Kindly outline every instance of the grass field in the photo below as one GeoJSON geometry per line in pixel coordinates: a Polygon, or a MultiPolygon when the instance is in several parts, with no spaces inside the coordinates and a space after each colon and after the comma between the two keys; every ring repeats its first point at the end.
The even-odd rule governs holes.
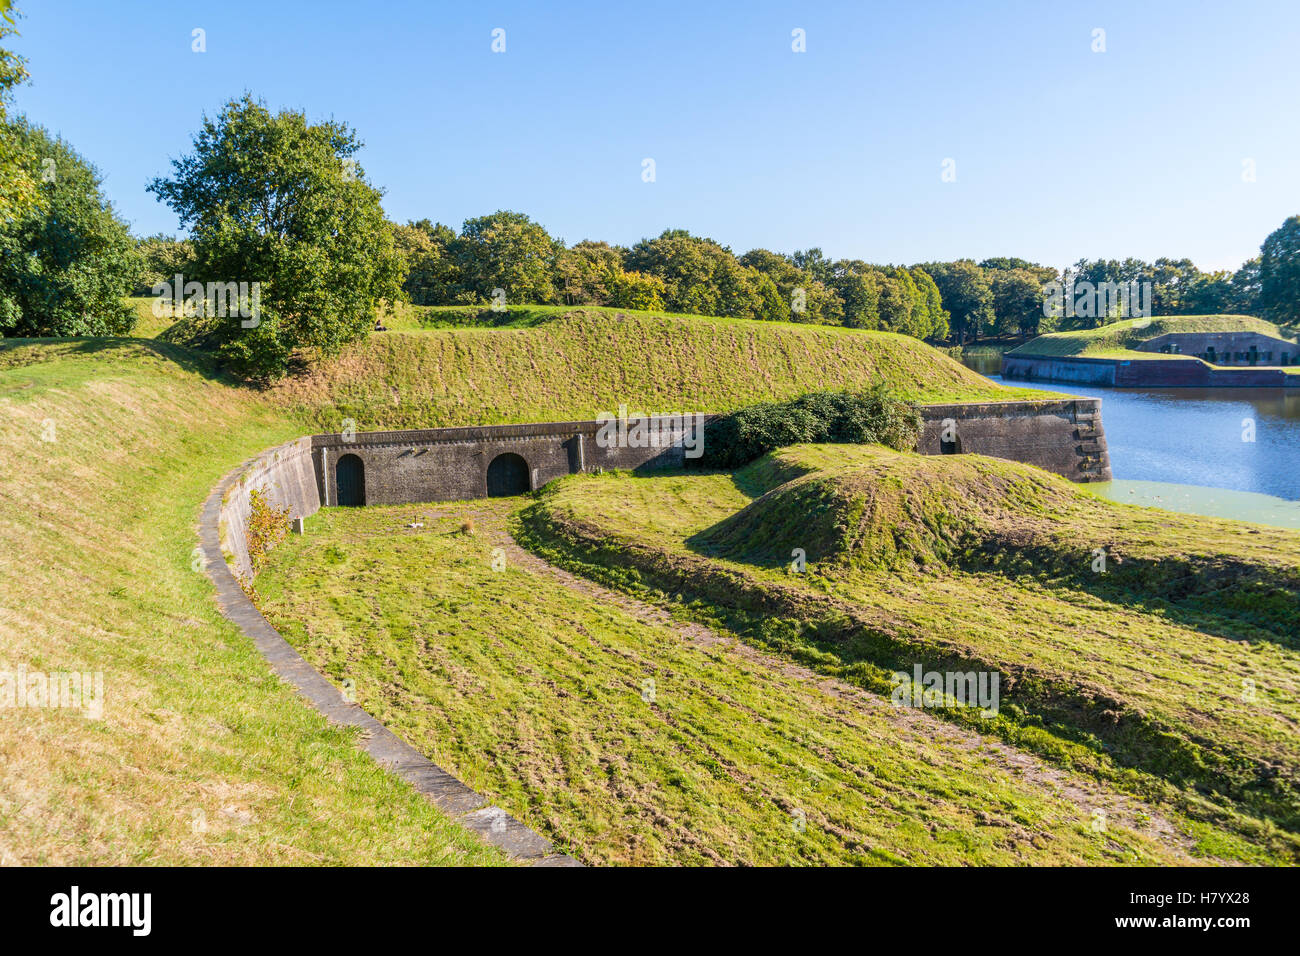
{"type": "Polygon", "coordinates": [[[1004,710],[989,726],[1010,742],[1148,795],[1171,795],[1205,820],[1231,815],[1234,828],[1269,853],[1292,859],[1296,851],[1300,659],[1295,635],[1300,536],[1294,532],[1110,504],[1041,471],[973,456],[928,459],[876,449],[826,446],[789,450],[732,476],[687,474],[640,478],[621,474],[567,479],[548,487],[524,518],[530,546],[573,569],[637,593],[678,595],[696,616],[725,621],[757,644],[843,680],[886,693],[891,670],[997,670],[1004,675],[1004,710]],[[787,570],[795,547],[807,551],[807,574],[787,570]],[[1105,574],[1092,571],[1097,547],[1109,558],[1105,574]]]}
{"type": "MultiPolygon", "coordinates": [[[[918,375],[915,394],[941,396],[989,387],[918,342],[796,327],[754,330],[738,322],[635,316],[510,316],[511,329],[435,330],[416,309],[392,319],[413,331],[378,334],[327,369],[263,392],[222,380],[206,356],[156,339],[6,340],[0,348],[0,572],[7,583],[0,601],[0,670],[102,672],[107,716],[96,722],[69,710],[0,709],[0,863],[366,863],[503,862],[489,850],[355,750],[349,732],[331,729],[269,672],[250,644],[217,614],[208,580],[191,566],[199,507],[216,480],[244,459],[279,442],[337,423],[344,413],[359,411],[359,427],[560,419],[630,401],[676,408],[727,406],[821,387],[826,366],[841,381],[865,385],[875,373],[903,367],[918,375]]],[[[150,334],[169,323],[153,319],[148,300],[137,300],[150,334]]]]}
{"type": "Polygon", "coordinates": [[[1279,327],[1267,321],[1245,315],[1199,315],[1120,320],[1095,328],[1051,333],[1037,337],[1007,353],[1041,356],[1075,356],[1104,358],[1185,359],[1187,355],[1174,355],[1157,352],[1142,352],[1135,349],[1136,344],[1166,333],[1185,332],[1254,331],[1269,336],[1287,337],[1279,327]]]}
{"type": "MultiPolygon", "coordinates": [[[[0,709],[0,863],[500,863],[505,861],[355,750],[350,731],[332,729],[274,677],[249,643],[217,613],[208,579],[193,564],[198,509],[214,483],[241,461],[279,442],[355,417],[361,429],[571,418],[626,404],[651,410],[727,409],[824,387],[862,386],[882,377],[916,400],[1015,397],[912,339],[837,329],[599,311],[519,312],[498,328],[430,328],[460,320],[408,310],[392,320],[393,327],[323,368],[262,391],[231,384],[200,354],[156,339],[7,340],[0,349],[0,574],[0,670],[101,672],[107,697],[103,720],[49,708],[0,709]]],[[[619,682],[660,659],[671,663],[678,696],[650,722],[632,706],[617,711],[639,747],[619,789],[610,767],[598,783],[546,776],[530,752],[508,753],[536,717],[540,742],[561,732],[552,721],[574,711],[573,773],[601,770],[595,755],[608,742],[595,710],[568,699],[562,714],[506,710],[471,733],[472,712],[404,717],[401,697],[369,703],[434,750],[524,818],[597,860],[860,861],[957,861],[965,845],[971,858],[990,862],[1180,860],[1190,853],[1233,859],[1275,852],[1272,843],[1169,804],[1154,836],[1113,781],[1083,767],[1119,824],[1104,841],[1079,822],[1081,801],[1033,786],[1017,789],[1000,763],[964,764],[960,780],[940,769],[971,741],[915,729],[912,747],[876,790],[856,770],[833,801],[807,809],[807,821],[851,821],[852,836],[784,833],[805,777],[787,761],[818,767],[814,779],[838,779],[837,747],[871,768],[885,760],[872,742],[902,731],[852,710],[813,678],[747,659],[730,690],[699,686],[722,645],[683,649],[677,623],[646,621],[635,609],[618,614],[538,579],[519,578],[498,603],[520,621],[566,622],[596,635],[589,654],[619,682]],[[829,746],[796,724],[800,707],[826,716],[829,746]],[[1011,833],[983,833],[980,814],[1012,821],[1011,833]],[[664,715],[699,722],[694,738],[676,735],[664,715]],[[913,798],[936,808],[920,831],[903,820],[918,814],[913,798]],[[725,737],[711,757],[700,757],[706,732],[725,737]],[[692,754],[678,783],[667,768],[682,752],[692,754]],[[737,728],[756,712],[764,729],[744,737],[737,728]],[[655,812],[689,821],[689,833],[656,820],[655,812]],[[596,809],[612,787],[629,801],[596,809]],[[699,808],[715,799],[735,820],[699,808]],[[914,798],[905,793],[909,774],[921,781],[914,798]],[[772,800],[755,796],[770,777],[772,800]]],[[[506,698],[523,701],[532,685],[503,665],[472,658],[483,628],[465,616],[449,645],[506,698]]],[[[1243,720],[1202,749],[1259,742],[1267,758],[1290,756],[1256,721],[1243,720]]],[[[454,635],[455,586],[481,583],[463,568],[426,612],[454,635]]],[[[558,684],[576,674],[558,653],[533,667],[558,684]]],[[[1281,642],[1261,639],[1248,646],[1278,672],[1281,642]]],[[[519,633],[516,655],[539,655],[548,646],[519,633]]],[[[707,515],[711,498],[683,488],[683,502],[707,515]]],[[[1098,595],[1097,628],[1114,614],[1098,595]]],[[[471,555],[481,540],[469,536],[454,543],[471,555]]],[[[833,671],[809,657],[799,662],[821,675],[833,671]]],[[[960,736],[973,730],[947,721],[936,725],[960,736]]]]}
{"type": "Polygon", "coordinates": [[[499,863],[505,860],[356,749],[351,732],[332,728],[273,675],[252,645],[217,612],[209,580],[192,562],[199,506],[221,475],[251,453],[300,433],[277,409],[244,391],[209,380],[180,353],[143,343],[67,342],[4,349],[0,354],[0,569],[0,670],[100,672],[103,676],[104,717],[92,720],[77,709],[0,708],[0,864],[38,864],[499,863]]]}
{"type": "Polygon", "coordinates": [[[1240,840],[1166,809],[1155,809],[1083,774],[1060,770],[985,736],[917,711],[896,711],[876,697],[697,626],[687,625],[558,572],[514,548],[505,524],[518,499],[324,511],[277,551],[258,580],[259,604],[290,642],[334,681],[353,680],[359,702],[426,754],[588,863],[859,864],[1060,864],[1213,862],[1216,853],[1250,852],[1240,840]]]}

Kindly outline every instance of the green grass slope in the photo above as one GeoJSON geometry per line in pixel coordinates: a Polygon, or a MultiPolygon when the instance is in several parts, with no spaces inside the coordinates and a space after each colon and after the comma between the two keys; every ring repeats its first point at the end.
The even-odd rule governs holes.
{"type": "Polygon", "coordinates": [[[1270,336],[1288,338],[1275,324],[1251,316],[1214,315],[1177,316],[1121,320],[1097,328],[1051,333],[1037,337],[1008,352],[1009,355],[1062,356],[1143,358],[1151,359],[1188,357],[1155,352],[1138,352],[1135,345],[1166,333],[1189,332],[1252,331],[1270,336]]]}
{"type": "Polygon", "coordinates": [[[886,381],[904,397],[919,402],[1043,399],[1044,392],[998,386],[916,339],[898,335],[805,325],[586,309],[534,313],[523,309],[501,328],[453,328],[377,334],[306,375],[282,383],[273,390],[274,400],[319,429],[337,429],[343,418],[354,418],[360,430],[437,425],[464,425],[588,418],[626,403],[631,412],[730,411],[759,401],[788,399],[815,389],[863,388],[878,379],[886,381]]]}
{"type": "Polygon", "coordinates": [[[263,392],[231,385],[202,353],[155,339],[7,340],[0,345],[0,574],[0,670],[103,672],[108,703],[104,721],[88,721],[75,712],[32,708],[0,710],[0,863],[375,863],[498,862],[502,860],[354,749],[348,732],[332,729],[268,672],[255,650],[217,614],[207,577],[191,568],[199,508],[218,478],[252,454],[354,414],[362,428],[559,419],[592,414],[623,401],[652,410],[736,407],[764,397],[793,395],[834,382],[864,384],[879,373],[917,397],[1009,395],[914,340],[836,330],[610,313],[510,314],[505,328],[427,330],[429,318],[410,310],[396,319],[412,331],[378,334],[332,364],[263,392]]]}
{"type": "Polygon", "coordinates": [[[897,712],[864,692],[825,680],[725,638],[639,612],[634,603],[557,574],[511,546],[504,522],[526,499],[360,509],[327,509],[276,552],[258,580],[260,605],[291,642],[336,683],[351,678],[360,702],[417,746],[587,863],[662,864],[1182,864],[1208,861],[1204,829],[1175,813],[1163,813],[1082,775],[1058,771],[987,738],[915,711],[897,712]],[[1106,815],[1105,831],[1094,828],[1095,810],[1106,815]]]}
{"type": "Polygon", "coordinates": [[[199,507],[218,478],[248,455],[301,432],[282,412],[247,392],[210,380],[181,353],[140,341],[21,344],[0,351],[0,671],[36,673],[79,671],[103,673],[104,717],[93,720],[74,708],[10,707],[0,708],[0,864],[378,864],[501,863],[505,860],[357,749],[351,731],[332,728],[272,674],[254,646],[218,614],[209,580],[193,563],[199,507]]]}
{"type": "MultiPolygon", "coordinates": [[[[677,595],[698,613],[720,617],[752,640],[834,675],[886,693],[894,670],[995,670],[1003,675],[1003,711],[991,725],[1009,741],[1143,792],[1173,797],[1209,820],[1230,814],[1239,833],[1291,859],[1300,845],[1296,769],[1300,764],[1300,659],[1293,624],[1300,612],[1300,536],[1294,532],[1110,504],[1035,468],[973,456],[926,458],[875,448],[812,446],[778,452],[737,475],[606,476],[567,479],[544,490],[521,524],[529,544],[576,570],[633,590],[677,595]],[[802,575],[788,570],[795,547],[806,551],[809,567],[802,575]],[[1105,573],[1092,571],[1099,548],[1108,556],[1105,573]]],[[[963,711],[949,715],[960,722],[975,719],[963,711]]]]}

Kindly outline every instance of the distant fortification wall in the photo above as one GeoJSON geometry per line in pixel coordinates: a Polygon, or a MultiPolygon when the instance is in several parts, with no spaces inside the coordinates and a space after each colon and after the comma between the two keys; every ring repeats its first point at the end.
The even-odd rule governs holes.
{"type": "Polygon", "coordinates": [[[1166,333],[1152,338],[1135,346],[1138,351],[1171,353],[1197,357],[1215,365],[1279,366],[1293,365],[1300,361],[1300,344],[1254,331],[1231,331],[1227,332],[1184,332],[1166,333]]]}
{"type": "Polygon", "coordinates": [[[1300,387],[1300,375],[1289,374],[1280,367],[1223,367],[1211,365],[1198,358],[1121,359],[1115,358],[1040,356],[1007,353],[1002,358],[1002,377],[1009,381],[1020,380],[1137,388],[1212,387],[1300,387]]]}
{"type": "Polygon", "coordinates": [[[517,454],[527,465],[527,490],[534,490],[565,474],[602,469],[656,469],[683,465],[688,441],[682,421],[671,416],[651,416],[648,420],[646,447],[597,447],[596,436],[602,425],[595,421],[579,421],[362,433],[317,435],[311,439],[314,471],[323,505],[339,504],[338,464],[346,455],[360,459],[364,481],[364,504],[399,504],[423,501],[471,499],[488,495],[488,469],[500,455],[517,454]]]}

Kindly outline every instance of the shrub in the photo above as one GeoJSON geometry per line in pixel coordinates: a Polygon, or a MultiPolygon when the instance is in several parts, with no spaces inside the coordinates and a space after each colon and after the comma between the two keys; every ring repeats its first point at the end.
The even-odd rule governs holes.
{"type": "Polygon", "coordinates": [[[884,384],[879,383],[862,392],[825,392],[809,393],[789,402],[754,405],[713,421],[706,428],[701,466],[719,469],[737,469],[777,448],[802,443],[878,443],[901,451],[915,448],[920,432],[921,419],[915,408],[895,397],[884,384]]]}
{"type": "Polygon", "coordinates": [[[285,537],[289,528],[289,508],[277,509],[269,503],[264,493],[258,489],[254,489],[249,492],[250,511],[248,520],[247,545],[250,562],[254,573],[260,570],[270,550],[285,537]]]}

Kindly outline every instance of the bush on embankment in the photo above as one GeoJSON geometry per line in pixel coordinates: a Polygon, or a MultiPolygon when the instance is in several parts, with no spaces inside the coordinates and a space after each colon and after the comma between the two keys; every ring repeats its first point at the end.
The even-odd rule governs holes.
{"type": "Polygon", "coordinates": [[[922,422],[915,408],[899,399],[884,384],[877,383],[863,392],[814,392],[785,403],[761,403],[737,411],[710,422],[706,429],[701,465],[719,470],[739,468],[778,448],[808,443],[859,444],[881,444],[897,450],[910,450],[916,447],[922,422]]]}

